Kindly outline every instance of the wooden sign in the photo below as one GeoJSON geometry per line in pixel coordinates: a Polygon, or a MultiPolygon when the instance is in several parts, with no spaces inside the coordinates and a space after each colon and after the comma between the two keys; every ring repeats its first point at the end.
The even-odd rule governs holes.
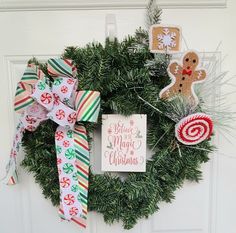
{"type": "Polygon", "coordinates": [[[102,170],[105,171],[133,172],[146,172],[146,123],[147,125],[146,115],[142,114],[134,114],[130,116],[126,117],[121,115],[113,114],[104,114],[102,117],[103,121],[102,122],[102,170]]]}
{"type": "Polygon", "coordinates": [[[150,29],[149,38],[149,43],[150,51],[153,53],[175,53],[180,51],[181,37],[181,31],[179,27],[173,26],[165,26],[158,24],[156,25],[152,25],[150,29]]]}

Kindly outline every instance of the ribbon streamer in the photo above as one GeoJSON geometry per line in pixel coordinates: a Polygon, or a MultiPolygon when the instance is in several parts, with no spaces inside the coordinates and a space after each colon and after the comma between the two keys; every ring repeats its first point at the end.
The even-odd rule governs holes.
{"type": "Polygon", "coordinates": [[[82,122],[96,122],[100,109],[100,93],[96,91],[84,90],[86,91],[76,91],[77,85],[76,75],[77,71],[71,60],[55,59],[48,59],[48,72],[54,79],[50,88],[43,73],[35,64],[29,64],[22,78],[17,87],[15,99],[15,111],[22,114],[13,143],[9,162],[7,168],[7,174],[4,181],[8,184],[15,184],[17,181],[16,160],[23,134],[26,130],[35,131],[40,123],[50,118],[59,125],[55,133],[55,141],[60,188],[60,204],[59,213],[62,219],[72,221],[86,228],[87,210],[88,184],[89,168],[89,149],[86,129],[82,122]]]}
{"type": "Polygon", "coordinates": [[[44,75],[42,71],[34,64],[28,64],[28,65],[23,75],[21,81],[17,85],[14,103],[14,110],[21,115],[19,122],[16,128],[16,132],[14,137],[13,144],[10,155],[10,159],[8,164],[6,168],[6,175],[3,182],[9,185],[15,185],[18,181],[17,168],[16,159],[17,159],[21,143],[25,130],[34,131],[41,122],[47,119],[46,112],[42,106],[35,102],[31,95],[35,86],[38,81],[43,79],[44,75]]]}

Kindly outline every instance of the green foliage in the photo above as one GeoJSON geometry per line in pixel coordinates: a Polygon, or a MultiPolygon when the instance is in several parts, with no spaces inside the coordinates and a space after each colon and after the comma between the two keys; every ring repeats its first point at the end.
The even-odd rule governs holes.
{"type": "Polygon", "coordinates": [[[156,2],[156,0],[150,0],[147,6],[146,20],[147,18],[146,23],[148,28],[152,25],[160,23],[160,18],[162,11],[157,5],[156,2]]]}
{"type": "MultiPolygon", "coordinates": [[[[164,113],[167,111],[167,105],[162,101],[158,100],[158,95],[161,89],[169,83],[169,78],[166,71],[169,61],[169,57],[164,55],[153,56],[149,51],[147,40],[147,32],[139,29],[133,37],[130,36],[121,42],[106,42],[104,46],[98,43],[89,44],[84,48],[67,47],[62,57],[74,60],[78,70],[79,89],[88,89],[101,91],[101,113],[117,113],[127,115],[134,113],[147,114],[148,124],[148,145],[153,151],[152,159],[148,160],[146,172],[142,173],[129,173],[124,181],[110,173],[103,174],[94,174],[91,166],[89,193],[89,210],[101,213],[108,224],[117,221],[123,221],[124,228],[128,229],[132,228],[138,219],[149,216],[159,209],[159,202],[170,202],[174,197],[174,192],[181,187],[185,180],[194,181],[201,179],[200,165],[208,160],[208,153],[213,149],[209,141],[205,141],[195,146],[186,147],[177,141],[174,134],[175,123],[164,114],[158,112],[143,102],[142,98],[164,113]],[[197,149],[202,147],[204,150],[197,149]]],[[[26,169],[34,174],[36,182],[41,186],[44,196],[52,201],[53,205],[59,205],[59,188],[54,141],[54,133],[57,126],[51,121],[46,121],[34,133],[25,133],[23,143],[26,154],[22,164],[26,169]]],[[[86,124],[88,131],[92,132],[96,127],[86,124]]],[[[101,114],[97,126],[101,125],[101,114]]],[[[98,153],[92,156],[102,156],[98,153]]]]}

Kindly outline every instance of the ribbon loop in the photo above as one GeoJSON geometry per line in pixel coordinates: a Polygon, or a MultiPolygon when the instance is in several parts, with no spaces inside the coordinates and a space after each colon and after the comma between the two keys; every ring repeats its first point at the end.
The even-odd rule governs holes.
{"type": "Polygon", "coordinates": [[[18,113],[23,113],[27,107],[33,103],[35,101],[31,97],[30,95],[32,94],[34,85],[40,80],[43,79],[44,75],[44,73],[40,70],[38,66],[32,63],[33,64],[28,64],[28,65],[22,77],[20,82],[18,83],[15,96],[14,106],[14,110],[18,113]]]}
{"type": "Polygon", "coordinates": [[[83,122],[87,121],[88,122],[92,122],[96,123],[98,118],[98,116],[100,109],[100,93],[96,91],[92,91],[86,90],[85,91],[81,91],[77,92],[76,98],[75,101],[75,106],[77,110],[77,121],[81,121],[83,122]]]}
{"type": "Polygon", "coordinates": [[[53,58],[48,60],[48,72],[51,76],[56,77],[61,76],[65,77],[69,77],[73,78],[76,77],[77,73],[77,70],[75,66],[72,61],[73,60],[66,59],[62,60],[64,59],[57,58],[53,58]]]}
{"type": "Polygon", "coordinates": [[[14,110],[18,113],[23,113],[27,107],[33,103],[35,101],[30,96],[33,90],[33,88],[30,84],[26,84],[23,82],[19,82],[17,85],[17,86],[14,103],[14,110]]]}
{"type": "Polygon", "coordinates": [[[21,82],[32,85],[35,85],[37,81],[42,79],[44,78],[44,74],[42,70],[37,65],[33,63],[29,63],[21,79],[21,82]]]}

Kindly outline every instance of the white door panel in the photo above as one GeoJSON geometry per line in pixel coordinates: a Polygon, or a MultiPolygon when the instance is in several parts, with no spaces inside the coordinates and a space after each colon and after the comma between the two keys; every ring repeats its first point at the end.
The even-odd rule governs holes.
{"type": "MultiPolygon", "coordinates": [[[[140,25],[144,25],[144,11],[140,9],[135,10],[99,10],[40,12],[20,12],[0,13],[0,59],[1,81],[0,104],[1,108],[0,121],[0,146],[1,150],[0,171],[0,177],[3,177],[11,145],[17,118],[13,111],[13,100],[16,84],[20,79],[28,59],[34,56],[43,61],[61,54],[64,48],[69,45],[82,46],[91,41],[104,41],[105,31],[105,16],[108,12],[116,14],[119,39],[133,33],[140,25]]],[[[236,226],[234,222],[236,207],[234,203],[234,195],[236,191],[236,187],[231,177],[236,177],[236,163],[234,159],[229,159],[214,153],[210,162],[202,166],[204,179],[199,184],[186,182],[181,190],[176,190],[176,198],[171,204],[161,203],[160,211],[148,219],[140,221],[129,233],[235,233],[236,226]],[[226,198],[224,189],[229,193],[226,198]]],[[[20,168],[20,183],[13,187],[4,186],[0,183],[0,233],[49,233],[53,232],[62,233],[67,232],[74,233],[83,231],[74,223],[61,222],[57,214],[57,208],[53,207],[49,200],[45,200],[38,185],[34,183],[34,179],[31,174],[27,174],[24,170],[20,168]]],[[[94,233],[115,233],[126,232],[118,222],[110,226],[105,224],[101,215],[94,213],[89,213],[88,228],[85,232],[94,233]]],[[[96,134],[92,152],[92,162],[95,172],[100,172],[100,158],[95,154],[100,154],[100,138],[96,134]]],[[[207,48],[190,35],[188,39],[191,39],[198,49],[213,51],[208,40],[207,48]]],[[[188,23],[183,20],[183,11],[179,10],[175,12],[177,20],[183,27],[188,29],[188,23]]],[[[166,10],[165,22],[177,24],[173,16],[173,10],[166,10]]],[[[197,18],[198,10],[192,10],[192,16],[197,18]]],[[[207,25],[203,25],[203,20],[198,23],[206,30],[207,25]]],[[[220,148],[225,149],[226,144],[222,143],[220,148]]],[[[216,22],[220,21],[219,16],[215,16],[216,22]]],[[[190,30],[184,34],[192,34],[190,30]]],[[[228,147],[229,154],[233,152],[228,147]]],[[[204,15],[202,11],[198,13],[204,15]]],[[[205,16],[209,13],[205,12],[205,16]]]]}

